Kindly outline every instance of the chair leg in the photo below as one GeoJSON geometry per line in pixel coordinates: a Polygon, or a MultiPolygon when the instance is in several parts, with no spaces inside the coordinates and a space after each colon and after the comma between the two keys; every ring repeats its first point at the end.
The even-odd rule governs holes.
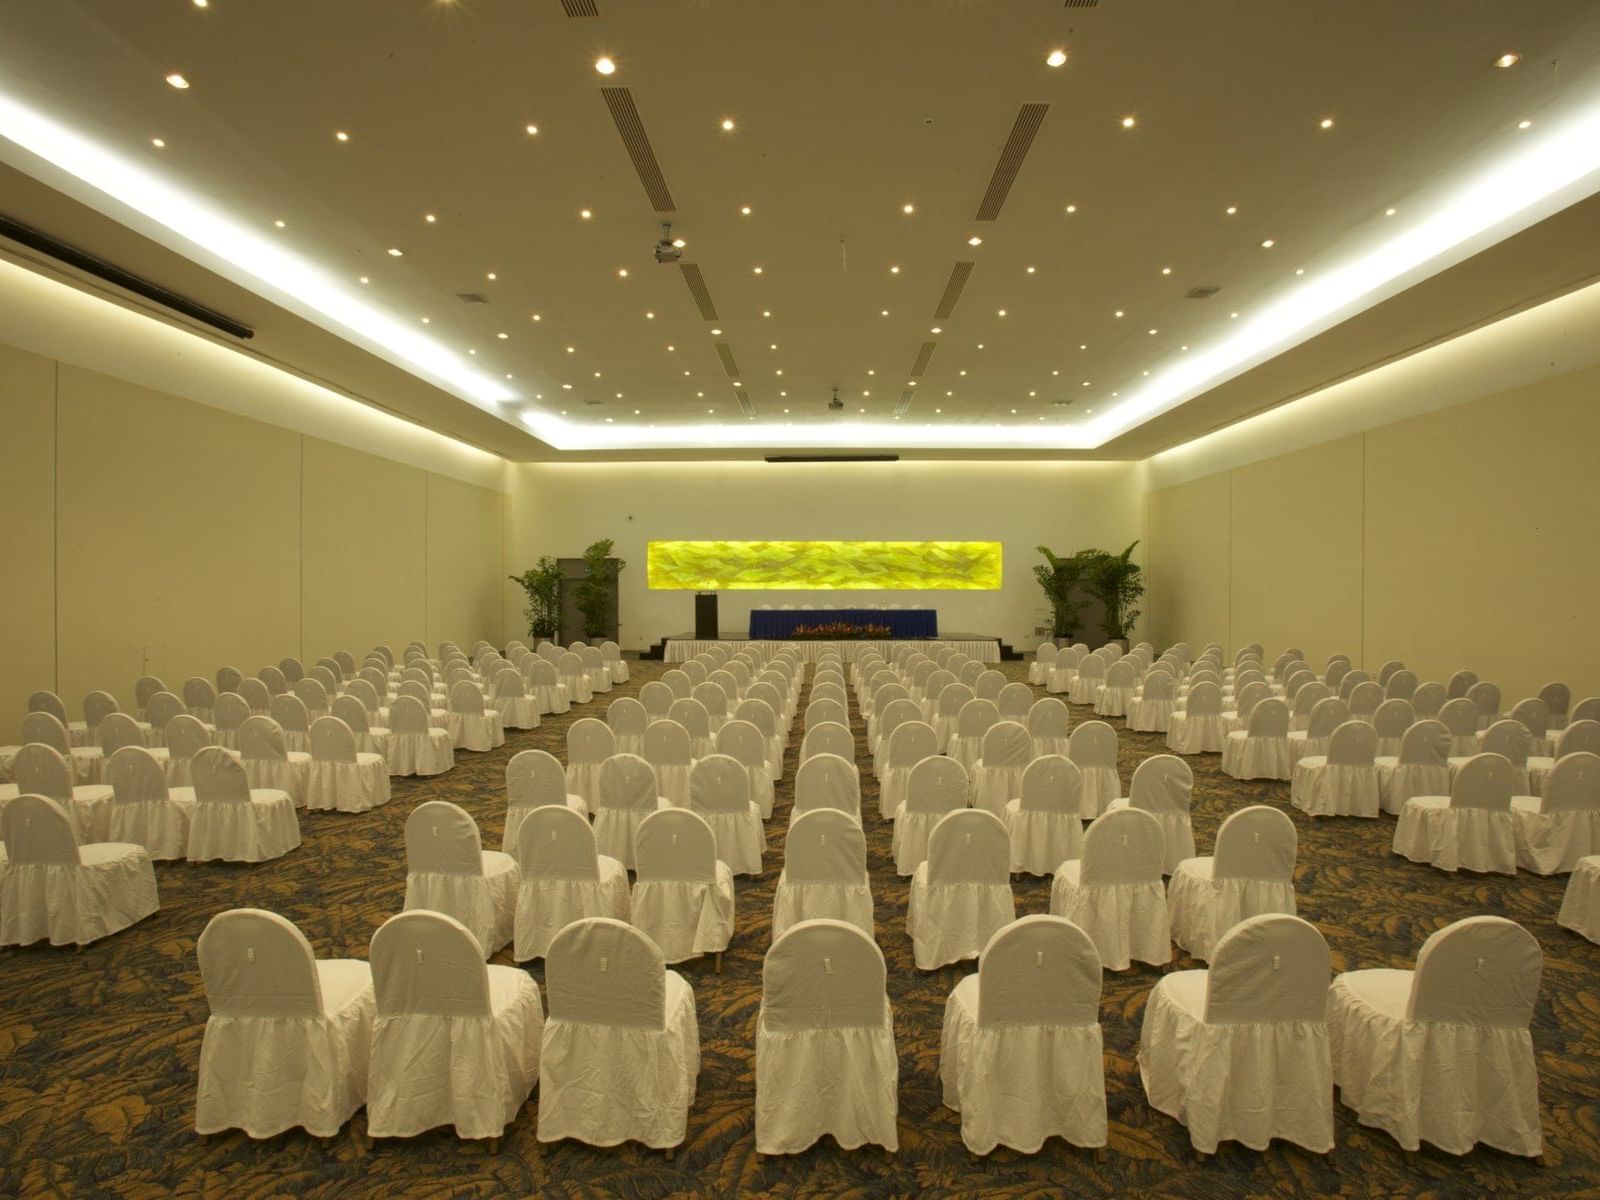
{"type": "Polygon", "coordinates": [[[676,1148],[675,1146],[666,1148],[665,1153],[665,1157],[666,1161],[671,1162],[675,1160],[676,1148]]]}
{"type": "Polygon", "coordinates": [[[491,1155],[498,1155],[500,1148],[500,1137],[492,1137],[488,1139],[487,1151],[491,1155]]]}
{"type": "Polygon", "coordinates": [[[723,954],[720,950],[714,953],[714,973],[720,975],[722,972],[722,964],[723,954]]]}
{"type": "Polygon", "coordinates": [[[1107,1152],[1104,1146],[1094,1148],[1093,1153],[1094,1161],[1098,1164],[1104,1164],[1107,1159],[1107,1152]]]}

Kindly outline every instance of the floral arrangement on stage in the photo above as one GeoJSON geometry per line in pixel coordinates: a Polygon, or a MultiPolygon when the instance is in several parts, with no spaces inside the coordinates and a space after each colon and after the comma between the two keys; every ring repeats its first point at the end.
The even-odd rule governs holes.
{"type": "Polygon", "coordinates": [[[890,626],[879,624],[861,624],[849,622],[830,622],[811,625],[797,625],[788,636],[797,639],[842,640],[888,639],[893,635],[890,626]]]}

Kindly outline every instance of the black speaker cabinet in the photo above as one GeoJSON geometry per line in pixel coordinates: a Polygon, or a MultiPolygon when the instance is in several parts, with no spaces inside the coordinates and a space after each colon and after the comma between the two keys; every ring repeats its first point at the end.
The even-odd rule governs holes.
{"type": "Polygon", "coordinates": [[[699,592],[695,599],[695,638],[702,640],[716,640],[719,636],[718,595],[714,592],[699,592]]]}

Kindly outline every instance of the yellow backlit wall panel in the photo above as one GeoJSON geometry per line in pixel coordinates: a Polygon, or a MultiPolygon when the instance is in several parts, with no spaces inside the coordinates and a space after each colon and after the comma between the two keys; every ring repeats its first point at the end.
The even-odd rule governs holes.
{"type": "Polygon", "coordinates": [[[993,590],[1002,587],[1002,543],[961,541],[651,541],[648,545],[648,587],[656,589],[731,590],[782,589],[835,590],[993,590]]]}

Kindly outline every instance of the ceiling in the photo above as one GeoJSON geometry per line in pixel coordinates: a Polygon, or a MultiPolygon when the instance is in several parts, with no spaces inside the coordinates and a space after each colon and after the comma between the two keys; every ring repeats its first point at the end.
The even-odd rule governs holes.
{"type": "Polygon", "coordinates": [[[1426,219],[1484,171],[1527,149],[1600,100],[1600,29],[1591,0],[1472,0],[1443,7],[1378,0],[1294,6],[1276,0],[1106,0],[1086,9],[1053,0],[893,0],[736,4],[728,0],[272,0],[59,0],[0,8],[0,95],[84,137],[134,171],[112,197],[48,161],[54,144],[0,139],[0,210],[254,327],[249,352],[509,458],[744,455],[807,446],[951,455],[1141,456],[1600,276],[1600,170],[1562,181],[1546,198],[1210,373],[1189,366],[1299,293],[1426,219]],[[141,200],[152,177],[233,222],[270,253],[296,255],[306,287],[254,274],[201,241],[200,220],[165,228],[141,200]],[[683,267],[653,261],[666,218],[715,309],[701,307],[683,267]],[[1191,384],[1136,413],[1119,406],[1188,370],[1191,384]],[[639,175],[618,117],[658,166],[654,190],[639,175]],[[364,306],[356,331],[316,303],[364,306]],[[940,310],[959,263],[973,264],[953,303],[940,310]]]}

